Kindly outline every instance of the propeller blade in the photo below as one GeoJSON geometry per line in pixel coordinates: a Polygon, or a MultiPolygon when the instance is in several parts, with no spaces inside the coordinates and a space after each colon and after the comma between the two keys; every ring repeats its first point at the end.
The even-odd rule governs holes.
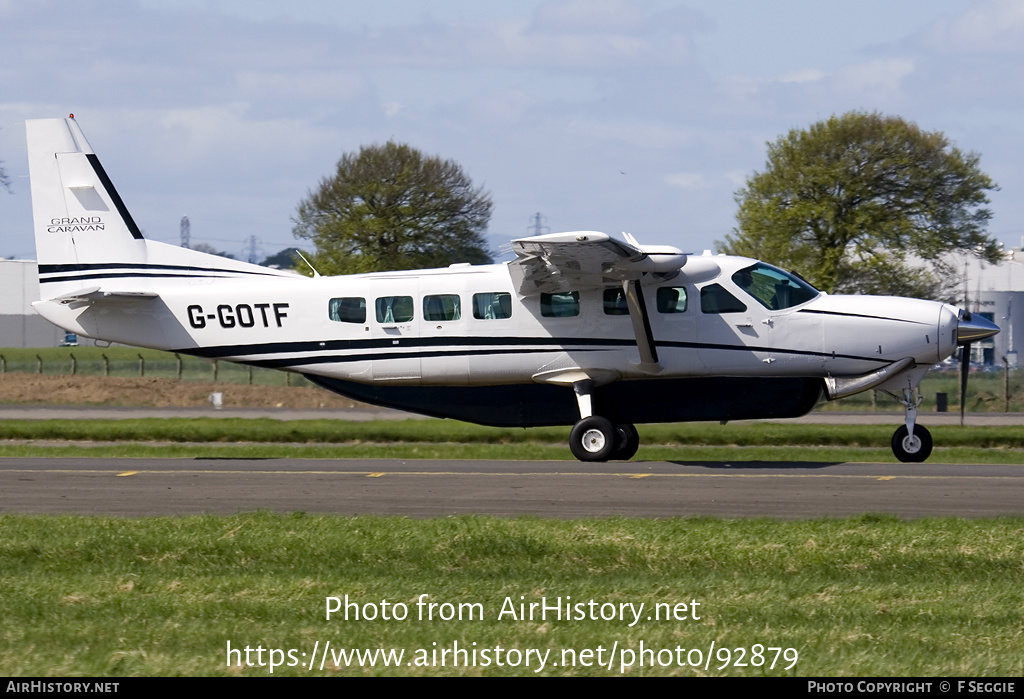
{"type": "Polygon", "coordinates": [[[970,365],[971,342],[966,342],[962,344],[960,366],[960,426],[964,426],[965,411],[967,399],[966,394],[970,365]]]}

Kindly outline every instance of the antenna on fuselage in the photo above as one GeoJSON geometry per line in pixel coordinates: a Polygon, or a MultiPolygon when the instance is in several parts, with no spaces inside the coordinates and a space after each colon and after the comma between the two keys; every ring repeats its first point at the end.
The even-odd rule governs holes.
{"type": "Polygon", "coordinates": [[[295,252],[310,268],[312,270],[314,278],[318,278],[321,276],[318,272],[303,254],[300,250],[296,249],[295,252]]]}

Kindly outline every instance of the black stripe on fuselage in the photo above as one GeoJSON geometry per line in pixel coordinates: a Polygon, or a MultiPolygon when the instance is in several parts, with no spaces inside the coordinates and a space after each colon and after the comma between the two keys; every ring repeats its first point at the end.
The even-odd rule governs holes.
{"type": "MultiPolygon", "coordinates": [[[[551,352],[551,348],[517,349],[495,348],[463,351],[424,351],[404,353],[373,353],[319,356],[311,357],[258,360],[244,360],[239,363],[263,368],[284,369],[293,367],[332,363],[346,363],[350,362],[432,358],[437,357],[461,357],[499,355],[519,355],[551,352]]],[[[580,352],[602,351],[593,347],[592,349],[574,350],[580,352]]]]}
{"type": "Polygon", "coordinates": [[[168,265],[137,263],[91,263],[87,264],[47,264],[39,265],[40,283],[51,283],[110,278],[199,278],[203,279],[228,278],[236,275],[262,277],[282,277],[270,271],[266,272],[199,267],[186,265],[168,265]]]}
{"type": "MultiPolygon", "coordinates": [[[[519,337],[427,337],[413,338],[396,336],[362,340],[303,341],[266,343],[254,345],[228,345],[182,349],[173,351],[211,358],[305,352],[319,352],[334,350],[398,349],[402,350],[420,347],[484,346],[493,347],[505,346],[520,347],[528,345],[540,345],[539,351],[550,351],[554,349],[574,349],[580,346],[601,349],[612,347],[635,347],[635,341],[630,339],[574,338],[543,337],[539,338],[519,337]]],[[[378,356],[385,357],[393,353],[385,353],[378,356]]],[[[452,350],[456,353],[461,350],[452,350]]]]}
{"type": "Polygon", "coordinates": [[[934,323],[882,316],[854,313],[820,310],[806,309],[802,309],[797,312],[813,314],[861,318],[876,320],[884,320],[930,326],[934,325],[934,323]]]}
{"type": "Polygon", "coordinates": [[[46,279],[39,279],[41,284],[89,280],[94,279],[144,278],[163,279],[176,278],[221,279],[230,278],[226,276],[218,274],[205,274],[207,275],[176,273],[97,273],[95,274],[85,274],[46,279]]]}
{"type": "MultiPolygon", "coordinates": [[[[284,368],[315,364],[449,356],[467,356],[539,353],[555,351],[610,351],[637,346],[634,339],[576,338],[469,337],[432,337],[424,338],[389,337],[369,340],[341,340],[267,343],[255,345],[233,345],[179,349],[171,351],[209,358],[234,358],[241,363],[273,368],[284,368]],[[300,357],[284,357],[269,359],[255,359],[257,355],[293,354],[311,351],[316,354],[300,357]]],[[[706,343],[668,341],[657,343],[663,348],[781,353],[789,355],[848,359],[888,364],[892,359],[806,350],[706,343]]]]}

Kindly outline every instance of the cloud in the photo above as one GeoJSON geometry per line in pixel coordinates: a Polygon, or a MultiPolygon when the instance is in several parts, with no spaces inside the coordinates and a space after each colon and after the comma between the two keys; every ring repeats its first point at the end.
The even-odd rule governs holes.
{"type": "Polygon", "coordinates": [[[733,170],[724,174],[724,177],[733,187],[738,188],[745,186],[749,177],[750,177],[751,173],[739,170],[733,170]]]}
{"type": "Polygon", "coordinates": [[[509,89],[483,96],[473,100],[472,107],[476,116],[486,122],[499,123],[517,122],[525,116],[534,103],[533,99],[527,91],[520,89],[509,89]]]}
{"type": "Polygon", "coordinates": [[[703,173],[693,172],[683,172],[666,175],[664,181],[671,186],[686,190],[690,190],[701,189],[705,187],[705,179],[703,173]]]}
{"type": "Polygon", "coordinates": [[[775,80],[782,83],[811,83],[820,81],[826,77],[827,73],[823,70],[812,68],[806,68],[788,72],[777,77],[775,80]]]}
{"type": "Polygon", "coordinates": [[[908,58],[892,58],[890,59],[878,59],[845,66],[836,72],[835,78],[836,82],[835,88],[842,92],[862,93],[877,98],[883,95],[891,95],[899,92],[904,79],[914,73],[915,61],[908,58]]]}
{"type": "Polygon", "coordinates": [[[645,16],[642,7],[645,3],[629,2],[622,0],[549,0],[538,7],[534,17],[534,27],[542,30],[563,33],[616,33],[626,31],[636,31],[643,28],[645,16]]]}
{"type": "Polygon", "coordinates": [[[1018,54],[1024,52],[1024,4],[1017,0],[988,0],[974,5],[957,17],[936,21],[924,34],[925,41],[929,48],[942,52],[957,52],[986,53],[997,52],[1018,54]]]}
{"type": "Polygon", "coordinates": [[[578,119],[571,122],[567,130],[576,135],[581,135],[597,141],[612,141],[622,143],[634,148],[649,150],[684,147],[694,144],[695,134],[688,127],[661,124],[637,119],[621,121],[588,119],[578,119]]]}
{"type": "Polygon", "coordinates": [[[300,100],[304,102],[328,99],[332,101],[354,99],[365,95],[368,89],[365,77],[360,72],[352,70],[314,70],[300,72],[277,70],[241,70],[235,74],[236,85],[244,97],[255,100],[261,99],[295,101],[300,100]]]}

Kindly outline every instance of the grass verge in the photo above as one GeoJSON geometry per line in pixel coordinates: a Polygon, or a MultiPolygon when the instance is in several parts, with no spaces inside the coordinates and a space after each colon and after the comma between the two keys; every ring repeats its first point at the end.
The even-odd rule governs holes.
{"type": "Polygon", "coordinates": [[[979,520],[925,519],[906,522],[885,516],[794,522],[713,519],[552,521],[463,517],[413,521],[397,518],[257,515],[144,519],[2,516],[0,548],[0,674],[37,676],[182,675],[270,675],[269,659],[277,657],[276,675],[598,675],[1020,676],[1024,671],[1021,614],[1024,543],[1022,519],[979,520]],[[521,602],[564,606],[570,597],[586,618],[518,618],[521,602]],[[328,597],[345,597],[378,619],[324,618],[328,597]],[[360,663],[341,658],[342,649],[395,651],[360,663]],[[437,603],[434,619],[420,619],[417,600],[437,603]],[[769,648],[794,649],[799,659],[779,655],[773,670],[769,648]],[[381,619],[387,600],[393,617],[406,605],[406,619],[381,619]],[[228,643],[234,649],[252,648],[247,666],[243,652],[228,658],[228,643]],[[658,603],[674,618],[655,620],[652,613],[658,603]],[[632,625],[633,611],[642,603],[641,619],[632,625]],[[639,664],[641,644],[651,653],[639,664]],[[329,642],[323,670],[318,664],[329,642]],[[467,654],[453,654],[456,642],[467,654]]]}
{"type": "MultiPolygon", "coordinates": [[[[0,443],[0,456],[191,457],[300,458],[571,459],[566,444],[569,428],[500,429],[452,421],[429,420],[346,422],[331,420],[281,421],[266,419],[184,419],[0,421],[0,440],[14,440],[0,443]]],[[[728,461],[869,461],[896,462],[889,447],[892,425],[792,425],[768,423],[717,425],[687,423],[641,426],[642,447],[636,458],[645,460],[728,461]]],[[[1020,463],[1024,457],[1024,426],[969,428],[931,427],[936,446],[933,459],[957,463],[1020,463]]]]}

